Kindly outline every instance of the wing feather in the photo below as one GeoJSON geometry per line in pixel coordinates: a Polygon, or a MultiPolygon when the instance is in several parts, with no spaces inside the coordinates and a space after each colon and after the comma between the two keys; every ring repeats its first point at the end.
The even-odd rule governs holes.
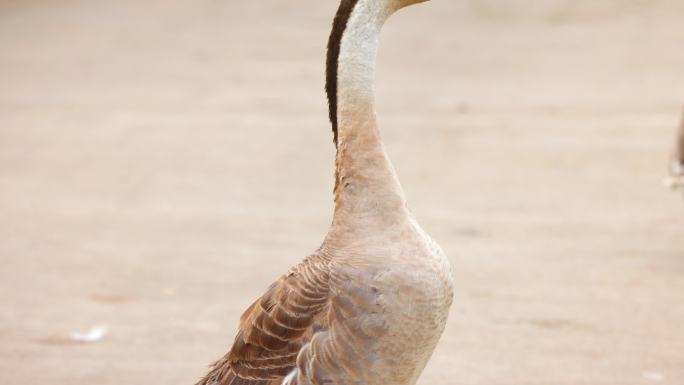
{"type": "Polygon", "coordinates": [[[213,365],[210,371],[197,385],[277,385],[296,367],[297,356],[302,348],[312,337],[323,321],[325,310],[329,307],[330,289],[330,260],[320,255],[314,254],[306,259],[269,287],[265,294],[251,305],[241,316],[238,334],[230,351],[213,365]]]}

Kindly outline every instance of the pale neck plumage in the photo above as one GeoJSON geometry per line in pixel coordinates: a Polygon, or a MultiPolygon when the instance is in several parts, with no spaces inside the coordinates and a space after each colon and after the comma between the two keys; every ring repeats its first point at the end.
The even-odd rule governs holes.
{"type": "Polygon", "coordinates": [[[395,10],[391,2],[372,0],[359,0],[352,11],[341,39],[337,75],[337,96],[338,150],[336,165],[338,180],[336,191],[334,224],[370,227],[374,225],[382,226],[403,221],[408,217],[404,195],[392,165],[383,147],[376,119],[374,95],[374,79],[380,31],[385,21],[395,10]]]}

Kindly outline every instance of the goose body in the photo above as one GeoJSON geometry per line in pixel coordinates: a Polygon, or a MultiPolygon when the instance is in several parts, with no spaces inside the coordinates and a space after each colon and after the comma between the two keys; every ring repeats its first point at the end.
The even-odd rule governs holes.
{"type": "Polygon", "coordinates": [[[441,249],[419,226],[407,207],[403,192],[382,143],[375,116],[373,82],[380,29],[388,17],[403,7],[423,1],[417,0],[342,0],[335,19],[328,47],[328,73],[326,86],[337,153],[336,166],[335,209],[332,225],[320,248],[270,286],[264,295],[250,306],[240,319],[239,331],[229,352],[215,364],[198,385],[353,385],[408,385],[416,383],[443,331],[453,296],[453,285],[448,261],[441,249]]]}
{"type": "Polygon", "coordinates": [[[673,188],[684,188],[684,113],[680,124],[677,139],[675,145],[675,150],[674,150],[670,167],[670,177],[667,178],[666,183],[669,186],[673,188]]]}

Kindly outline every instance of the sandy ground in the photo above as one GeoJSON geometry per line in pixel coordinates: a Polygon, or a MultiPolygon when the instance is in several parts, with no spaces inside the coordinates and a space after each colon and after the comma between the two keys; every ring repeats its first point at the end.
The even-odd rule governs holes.
{"type": "MultiPolygon", "coordinates": [[[[230,345],[239,313],[276,277],[317,247],[331,219],[333,151],[322,87],[324,47],[336,0],[187,0],[109,1],[99,0],[1,1],[0,7],[0,384],[122,385],[190,384],[230,345]],[[71,342],[68,334],[106,324],[109,333],[98,343],[82,344],[71,342]]],[[[588,0],[525,1],[437,0],[398,15],[384,32],[378,76],[379,113],[386,141],[416,216],[450,255],[458,292],[447,330],[419,384],[470,385],[581,385],[684,384],[684,199],[660,186],[684,95],[684,4],[680,1],[588,0]]]]}

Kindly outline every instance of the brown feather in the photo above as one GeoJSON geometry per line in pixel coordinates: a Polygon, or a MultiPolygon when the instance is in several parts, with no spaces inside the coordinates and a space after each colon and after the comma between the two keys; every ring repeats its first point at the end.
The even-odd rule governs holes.
{"type": "Polygon", "coordinates": [[[329,303],[329,259],[318,254],[309,257],[272,285],[260,299],[254,302],[240,318],[239,332],[231,349],[225,356],[214,364],[208,374],[196,385],[264,385],[279,384],[285,376],[295,368],[298,354],[304,344],[310,341],[316,327],[315,320],[323,314],[329,303]]]}

